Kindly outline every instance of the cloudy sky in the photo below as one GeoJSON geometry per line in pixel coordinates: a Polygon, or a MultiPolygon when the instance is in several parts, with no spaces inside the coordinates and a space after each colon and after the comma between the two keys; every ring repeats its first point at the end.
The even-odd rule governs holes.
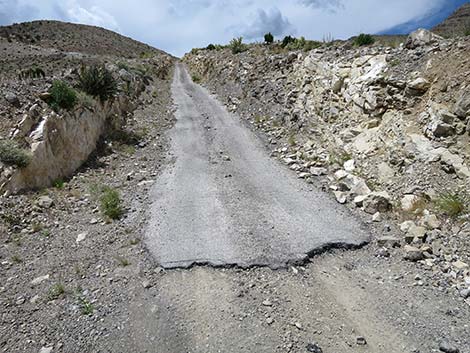
{"type": "Polygon", "coordinates": [[[210,43],[226,43],[235,36],[242,36],[248,41],[259,40],[268,30],[276,36],[293,35],[320,40],[329,34],[335,38],[347,38],[362,32],[373,33],[384,32],[391,28],[400,29],[399,25],[406,23],[412,25],[437,21],[468,0],[275,0],[80,0],[0,0],[0,25],[39,19],[54,19],[101,26],[150,44],[179,56],[193,48],[205,46],[210,43]]]}

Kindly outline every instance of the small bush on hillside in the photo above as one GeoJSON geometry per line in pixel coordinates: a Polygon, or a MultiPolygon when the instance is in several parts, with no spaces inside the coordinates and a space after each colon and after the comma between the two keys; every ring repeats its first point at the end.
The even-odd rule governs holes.
{"type": "Polygon", "coordinates": [[[264,39],[265,43],[270,44],[272,44],[274,41],[274,37],[270,32],[264,35],[264,39]]]}
{"type": "Polygon", "coordinates": [[[209,44],[206,48],[206,49],[211,51],[216,49],[216,46],[213,44],[209,44]]]}
{"type": "Polygon", "coordinates": [[[237,54],[246,51],[247,49],[245,44],[243,44],[243,38],[241,37],[237,37],[239,38],[235,38],[230,41],[230,45],[229,45],[231,49],[233,54],[237,54]]]}
{"type": "Polygon", "coordinates": [[[4,141],[0,141],[0,161],[7,165],[14,165],[21,168],[25,167],[29,164],[30,160],[30,155],[27,151],[23,149],[18,147],[14,141],[10,140],[6,140],[4,141]]]}
{"type": "Polygon", "coordinates": [[[285,48],[286,47],[290,44],[295,42],[295,37],[293,37],[289,35],[290,36],[287,36],[283,38],[281,46],[285,48]]]}
{"type": "Polygon", "coordinates": [[[193,74],[192,76],[192,80],[194,83],[198,83],[202,80],[201,79],[197,74],[193,74]]]}
{"type": "Polygon", "coordinates": [[[121,201],[120,196],[118,191],[109,187],[103,187],[102,194],[100,198],[100,204],[102,213],[106,216],[112,219],[118,219],[122,216],[124,212],[121,205],[121,201]]]}
{"type": "Polygon", "coordinates": [[[19,74],[19,79],[21,80],[30,79],[41,78],[45,78],[46,76],[45,72],[42,68],[38,67],[35,67],[31,68],[22,70],[19,74]]]}
{"type": "Polygon", "coordinates": [[[444,214],[450,217],[456,217],[462,214],[466,211],[468,202],[468,198],[466,198],[456,193],[446,193],[441,195],[435,200],[435,204],[438,209],[444,214]]]}
{"type": "Polygon", "coordinates": [[[50,88],[49,92],[51,96],[49,102],[50,106],[56,111],[60,109],[60,108],[68,110],[72,109],[76,105],[77,101],[77,94],[75,90],[69,86],[66,82],[57,80],[53,82],[51,89],[50,88]]]}
{"type": "Polygon", "coordinates": [[[375,40],[372,35],[362,33],[354,40],[354,44],[357,46],[362,46],[374,44],[375,40]]]}
{"type": "Polygon", "coordinates": [[[99,97],[101,101],[105,101],[115,95],[117,91],[117,84],[110,71],[103,66],[94,65],[90,67],[83,67],[79,76],[79,85],[82,90],[88,94],[95,97],[99,97]]]}

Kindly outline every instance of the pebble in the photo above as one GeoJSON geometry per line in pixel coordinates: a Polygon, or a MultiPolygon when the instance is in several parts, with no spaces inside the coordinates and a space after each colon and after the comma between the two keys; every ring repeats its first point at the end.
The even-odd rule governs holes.
{"type": "Polygon", "coordinates": [[[362,336],[358,336],[356,339],[357,346],[358,345],[367,345],[367,343],[366,339],[362,336]]]}
{"type": "Polygon", "coordinates": [[[51,277],[50,276],[48,273],[47,275],[41,276],[34,279],[29,283],[32,283],[30,284],[34,286],[38,285],[47,280],[51,277]]]}
{"type": "Polygon", "coordinates": [[[453,346],[448,342],[441,342],[439,346],[439,350],[442,352],[447,353],[460,353],[460,350],[457,348],[453,346]]]}
{"type": "Polygon", "coordinates": [[[40,351],[38,352],[41,353],[51,353],[53,349],[53,347],[42,347],[40,351]]]}
{"type": "Polygon", "coordinates": [[[314,343],[309,343],[306,347],[307,351],[313,353],[323,353],[323,351],[322,349],[317,343],[313,342],[314,343]]]}
{"type": "Polygon", "coordinates": [[[81,242],[86,239],[86,238],[88,234],[88,232],[84,232],[79,234],[78,235],[76,241],[77,244],[81,242]]]}
{"type": "Polygon", "coordinates": [[[265,300],[261,303],[265,306],[271,307],[273,305],[271,301],[268,299],[265,300]]]}
{"type": "Polygon", "coordinates": [[[274,319],[270,317],[269,316],[266,320],[266,322],[269,326],[270,325],[274,323],[274,319]]]}

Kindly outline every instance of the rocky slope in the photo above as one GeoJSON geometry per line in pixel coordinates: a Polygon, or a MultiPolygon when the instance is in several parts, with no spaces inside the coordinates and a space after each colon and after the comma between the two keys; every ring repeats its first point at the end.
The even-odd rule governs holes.
{"type": "Polygon", "coordinates": [[[321,183],[334,194],[338,202],[361,210],[373,223],[383,224],[383,237],[379,237],[378,256],[390,256],[389,249],[402,247],[400,256],[410,261],[417,261],[435,275],[434,285],[464,298],[469,297],[470,276],[469,272],[470,228],[468,209],[470,181],[469,159],[470,119],[470,97],[468,93],[470,82],[470,38],[445,40],[426,31],[417,31],[400,47],[354,47],[347,43],[335,43],[307,52],[294,51],[284,52],[277,46],[252,45],[247,52],[235,55],[228,50],[204,50],[188,54],[184,59],[195,77],[210,87],[229,108],[244,117],[249,125],[261,132],[271,147],[273,154],[309,183],[321,183]],[[399,230],[394,233],[394,224],[399,230]]]}
{"type": "Polygon", "coordinates": [[[467,35],[470,34],[470,3],[466,3],[458,9],[447,19],[443,22],[432,29],[433,32],[442,36],[449,37],[465,34],[467,35]]]}
{"type": "Polygon", "coordinates": [[[153,79],[168,79],[173,61],[172,57],[146,45],[99,28],[48,21],[40,21],[0,28],[0,33],[8,33],[7,38],[0,39],[0,45],[4,54],[0,73],[4,78],[0,86],[0,139],[7,143],[19,145],[31,155],[30,163],[22,168],[5,164],[1,165],[0,188],[2,194],[6,191],[15,192],[28,188],[35,188],[49,186],[56,180],[70,176],[88,157],[94,150],[100,137],[104,135],[111,135],[114,130],[123,128],[139,101],[139,97],[153,79]],[[117,83],[117,91],[114,97],[107,101],[92,98],[83,93],[78,94],[78,103],[69,111],[62,109],[58,111],[49,105],[50,96],[49,91],[53,82],[60,80],[79,90],[79,76],[81,68],[105,65],[107,70],[113,75],[117,83]],[[124,56],[132,56],[140,50],[146,50],[143,58],[128,59],[124,56]],[[33,45],[25,43],[25,32],[39,40],[35,40],[33,45]],[[58,35],[66,29],[69,36],[58,35]],[[54,35],[59,36],[60,41],[54,39],[54,35]],[[88,39],[97,37],[95,42],[88,39]],[[75,52],[82,49],[86,52],[75,52]]]}
{"type": "Polygon", "coordinates": [[[4,26],[0,26],[0,36],[11,42],[20,42],[27,45],[31,45],[56,50],[62,52],[75,52],[84,54],[105,55],[110,55],[118,57],[133,58],[165,54],[164,52],[145,44],[111,31],[99,27],[62,22],[58,21],[42,20],[4,26]]]}
{"type": "Polygon", "coordinates": [[[2,191],[0,197],[0,350],[16,352],[71,352],[75,351],[96,352],[103,348],[96,340],[115,330],[117,323],[126,321],[125,304],[131,302],[134,289],[147,287],[158,276],[140,244],[141,229],[145,219],[145,206],[150,184],[162,165],[167,147],[163,134],[172,124],[170,89],[173,61],[171,56],[142,44],[98,28],[42,21],[42,26],[37,23],[11,26],[7,38],[0,37],[0,147],[0,174],[2,191]],[[105,66],[117,83],[117,91],[105,101],[79,92],[78,75],[82,66],[105,66]],[[55,80],[63,81],[78,92],[78,101],[72,109],[53,109],[50,103],[50,88],[55,80]],[[28,164],[18,167],[7,163],[12,151],[4,148],[13,144],[29,155],[28,164]],[[29,35],[37,34],[41,37],[30,44],[20,28],[26,28],[29,35]],[[113,219],[105,209],[116,211],[113,219]],[[141,59],[139,54],[143,49],[146,53],[141,59]],[[106,273],[111,279],[104,280],[106,273]],[[10,193],[21,190],[20,194],[10,193]]]}

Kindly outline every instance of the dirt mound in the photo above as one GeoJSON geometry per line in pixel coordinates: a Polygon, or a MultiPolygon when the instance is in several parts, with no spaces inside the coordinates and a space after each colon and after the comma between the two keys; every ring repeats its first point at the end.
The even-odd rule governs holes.
{"type": "Polygon", "coordinates": [[[432,29],[432,31],[442,36],[449,37],[453,36],[466,35],[470,35],[470,2],[465,4],[458,9],[448,18],[443,22],[432,29]]]}
{"type": "Polygon", "coordinates": [[[78,52],[97,55],[111,55],[129,58],[141,57],[158,54],[163,52],[145,44],[111,31],[99,27],[55,21],[41,20],[0,27],[0,36],[5,38],[10,41],[33,45],[45,48],[52,48],[66,52],[78,52]]]}

